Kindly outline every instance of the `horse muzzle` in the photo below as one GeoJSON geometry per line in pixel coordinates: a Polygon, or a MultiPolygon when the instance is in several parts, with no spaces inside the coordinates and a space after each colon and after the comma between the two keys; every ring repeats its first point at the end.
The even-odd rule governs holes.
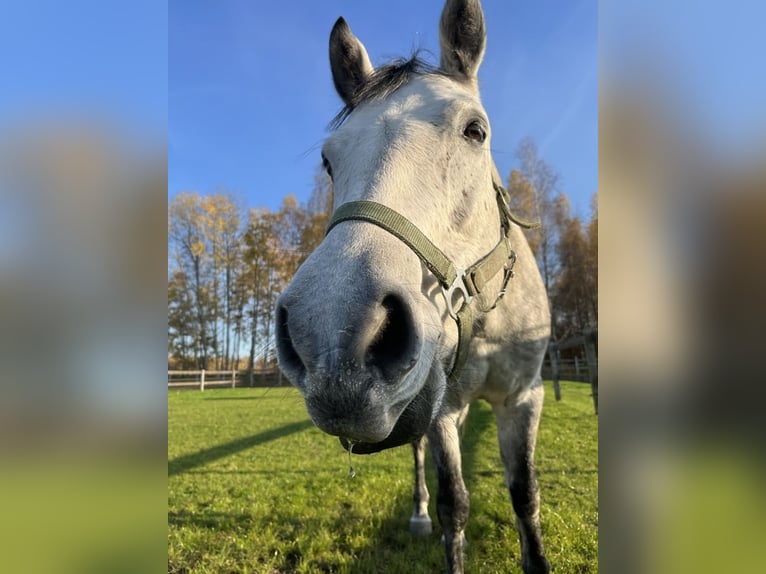
{"type": "Polygon", "coordinates": [[[424,434],[430,425],[434,412],[434,405],[438,398],[433,388],[425,384],[411,400],[389,406],[383,401],[374,399],[375,392],[370,392],[359,402],[356,397],[336,393],[330,397],[313,395],[305,398],[307,409],[314,423],[325,432],[339,437],[341,443],[347,450],[352,449],[355,454],[369,454],[415,441],[424,434]]]}
{"type": "Polygon", "coordinates": [[[358,443],[374,444],[383,442],[390,436],[410,436],[410,431],[401,432],[400,418],[422,389],[429,366],[419,364],[423,361],[424,337],[409,295],[401,289],[394,288],[386,289],[364,280],[364,274],[343,291],[330,290],[322,294],[321,305],[311,304],[319,298],[310,296],[304,286],[314,286],[312,267],[307,265],[279,299],[276,312],[276,328],[277,350],[280,367],[287,377],[303,394],[309,414],[316,425],[325,432],[358,443]]]}
{"type": "Polygon", "coordinates": [[[305,397],[307,410],[312,420],[322,431],[335,436],[343,437],[355,442],[378,442],[384,440],[391,432],[403,408],[388,407],[385,402],[376,397],[377,393],[372,389],[356,393],[347,388],[337,388],[332,392],[313,392],[305,397]]]}

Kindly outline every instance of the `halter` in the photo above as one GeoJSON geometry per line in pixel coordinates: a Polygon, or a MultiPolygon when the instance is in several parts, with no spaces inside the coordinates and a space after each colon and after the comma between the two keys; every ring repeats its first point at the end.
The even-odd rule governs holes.
{"type": "Polygon", "coordinates": [[[516,260],[516,254],[511,246],[510,238],[512,222],[524,228],[534,228],[540,225],[526,221],[512,214],[508,205],[509,195],[499,182],[497,171],[493,165],[492,181],[500,213],[502,238],[490,252],[466,269],[460,269],[411,222],[399,213],[380,203],[369,201],[354,201],[343,204],[335,211],[329,222],[326,234],[340,222],[352,220],[369,222],[389,232],[408,246],[420,259],[432,274],[436,276],[443,290],[449,315],[456,321],[458,329],[458,342],[455,359],[449,378],[450,382],[457,380],[467,359],[469,346],[473,333],[474,305],[484,314],[494,309],[505,294],[509,280],[514,276],[513,266],[516,260]],[[473,304],[489,282],[502,269],[504,273],[501,288],[491,305],[487,307],[473,304]]]}

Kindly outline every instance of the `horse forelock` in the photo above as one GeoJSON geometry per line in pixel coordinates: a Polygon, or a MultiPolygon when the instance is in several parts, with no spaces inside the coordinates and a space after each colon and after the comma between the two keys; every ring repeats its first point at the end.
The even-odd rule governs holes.
{"type": "Polygon", "coordinates": [[[420,58],[417,52],[408,59],[400,58],[378,67],[369,78],[352,96],[349,101],[338,113],[329,124],[329,129],[334,130],[340,127],[355,109],[365,102],[385,99],[405,85],[415,76],[436,75],[446,77],[451,77],[438,68],[420,58]]]}

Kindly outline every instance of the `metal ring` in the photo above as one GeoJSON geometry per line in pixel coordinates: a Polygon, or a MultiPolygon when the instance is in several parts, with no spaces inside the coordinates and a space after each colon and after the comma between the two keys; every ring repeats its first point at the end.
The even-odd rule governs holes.
{"type": "Polygon", "coordinates": [[[457,270],[457,276],[451,285],[447,288],[443,288],[445,298],[449,315],[455,320],[457,320],[457,311],[455,310],[454,299],[456,292],[459,292],[462,296],[463,300],[463,304],[459,307],[458,312],[465,305],[470,303],[472,301],[472,297],[469,293],[465,281],[465,270],[457,270]]]}

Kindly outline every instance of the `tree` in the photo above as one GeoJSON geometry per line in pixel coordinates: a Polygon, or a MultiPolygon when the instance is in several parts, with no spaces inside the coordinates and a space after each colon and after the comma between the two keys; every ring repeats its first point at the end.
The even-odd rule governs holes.
{"type": "Polygon", "coordinates": [[[249,320],[248,333],[250,338],[248,366],[251,386],[255,363],[256,344],[264,319],[268,313],[268,306],[263,304],[268,300],[269,284],[271,280],[273,261],[273,254],[274,216],[267,210],[252,209],[249,213],[248,223],[243,238],[243,245],[244,273],[241,288],[245,294],[248,301],[246,314],[249,320]]]}
{"type": "Polygon", "coordinates": [[[587,231],[588,248],[586,261],[588,278],[590,290],[589,305],[594,322],[597,326],[598,320],[598,194],[594,193],[591,200],[591,220],[588,226],[587,231]]]}
{"type": "Polygon", "coordinates": [[[558,231],[557,255],[560,266],[560,271],[556,278],[553,288],[553,295],[555,314],[553,320],[556,325],[559,337],[564,338],[596,326],[597,288],[596,276],[597,268],[592,265],[591,239],[580,218],[572,215],[568,200],[565,195],[561,194],[556,198],[554,210],[558,231]]]}
{"type": "Polygon", "coordinates": [[[303,262],[316,248],[324,238],[327,227],[333,208],[334,194],[331,180],[324,168],[320,165],[317,169],[314,176],[314,186],[305,210],[307,217],[303,224],[300,242],[301,257],[299,263],[303,262]]]}
{"type": "Polygon", "coordinates": [[[539,157],[539,153],[536,145],[531,137],[526,137],[520,142],[515,154],[520,164],[519,171],[531,188],[532,219],[541,222],[541,226],[536,231],[536,255],[545,286],[550,298],[551,288],[556,271],[555,249],[556,245],[556,236],[554,196],[558,186],[559,176],[547,162],[539,157]]]}
{"type": "Polygon", "coordinates": [[[211,256],[212,266],[212,311],[214,320],[213,343],[219,368],[228,369],[231,347],[232,311],[232,294],[241,238],[240,219],[240,210],[234,199],[225,190],[203,197],[201,213],[206,244],[211,256]],[[219,330],[221,330],[223,338],[221,351],[218,339],[219,330]]]}
{"type": "Polygon", "coordinates": [[[253,209],[243,214],[243,207],[224,190],[203,196],[193,192],[180,193],[170,202],[168,214],[169,250],[175,257],[175,265],[168,275],[168,353],[175,361],[208,369],[210,363],[222,369],[237,368],[241,345],[249,340],[249,370],[254,370],[258,345],[265,349],[264,362],[273,360],[269,352],[272,336],[273,312],[277,296],[292,278],[299,266],[323,240],[333,203],[332,185],[324,170],[318,169],[314,178],[314,188],[307,204],[301,205],[293,195],[286,195],[279,210],[253,209]]]}
{"type": "Polygon", "coordinates": [[[585,226],[580,218],[572,215],[567,195],[559,190],[559,175],[539,154],[537,147],[529,136],[519,142],[516,152],[519,167],[512,170],[508,180],[509,206],[513,212],[526,219],[540,222],[542,227],[525,231],[528,241],[538,264],[549,300],[552,321],[551,332],[554,341],[597,325],[597,291],[598,245],[597,196],[593,195],[591,221],[585,226]]]}
{"type": "MultiPolygon", "coordinates": [[[[525,178],[519,170],[513,169],[509,177],[507,188],[510,198],[509,207],[512,212],[520,217],[529,221],[537,221],[539,216],[539,211],[536,206],[536,196],[534,188],[530,182],[525,178]]],[[[532,251],[536,258],[540,247],[540,228],[523,230],[532,251]]]]}
{"type": "Polygon", "coordinates": [[[177,261],[178,266],[190,279],[189,289],[192,295],[196,321],[194,337],[194,354],[195,362],[202,361],[198,366],[204,369],[208,368],[208,321],[209,314],[208,305],[209,299],[206,281],[206,270],[209,262],[206,246],[201,214],[201,197],[195,192],[184,192],[178,194],[170,204],[168,212],[169,221],[168,226],[169,236],[177,261]]]}
{"type": "Polygon", "coordinates": [[[181,282],[178,275],[173,285],[173,296],[180,301],[180,290],[184,289],[195,311],[194,332],[194,356],[201,368],[220,368],[228,369],[233,355],[239,352],[232,349],[232,334],[236,275],[241,268],[240,244],[241,240],[240,207],[228,193],[221,191],[202,197],[195,192],[179,193],[170,203],[168,212],[169,250],[174,254],[177,268],[173,272],[182,272],[185,282],[181,282]]]}
{"type": "Polygon", "coordinates": [[[521,140],[516,150],[516,157],[520,166],[511,172],[508,182],[510,201],[509,205],[512,211],[522,217],[540,223],[540,227],[524,231],[538,264],[551,308],[552,322],[552,338],[557,340],[556,325],[556,311],[552,288],[559,270],[556,250],[557,234],[556,195],[559,179],[557,172],[544,160],[539,155],[537,147],[533,139],[528,136],[521,140]]]}
{"type": "Polygon", "coordinates": [[[168,281],[168,353],[176,362],[179,368],[188,368],[194,365],[195,361],[193,356],[195,336],[195,330],[194,307],[187,276],[181,269],[175,269],[168,281]]]}

